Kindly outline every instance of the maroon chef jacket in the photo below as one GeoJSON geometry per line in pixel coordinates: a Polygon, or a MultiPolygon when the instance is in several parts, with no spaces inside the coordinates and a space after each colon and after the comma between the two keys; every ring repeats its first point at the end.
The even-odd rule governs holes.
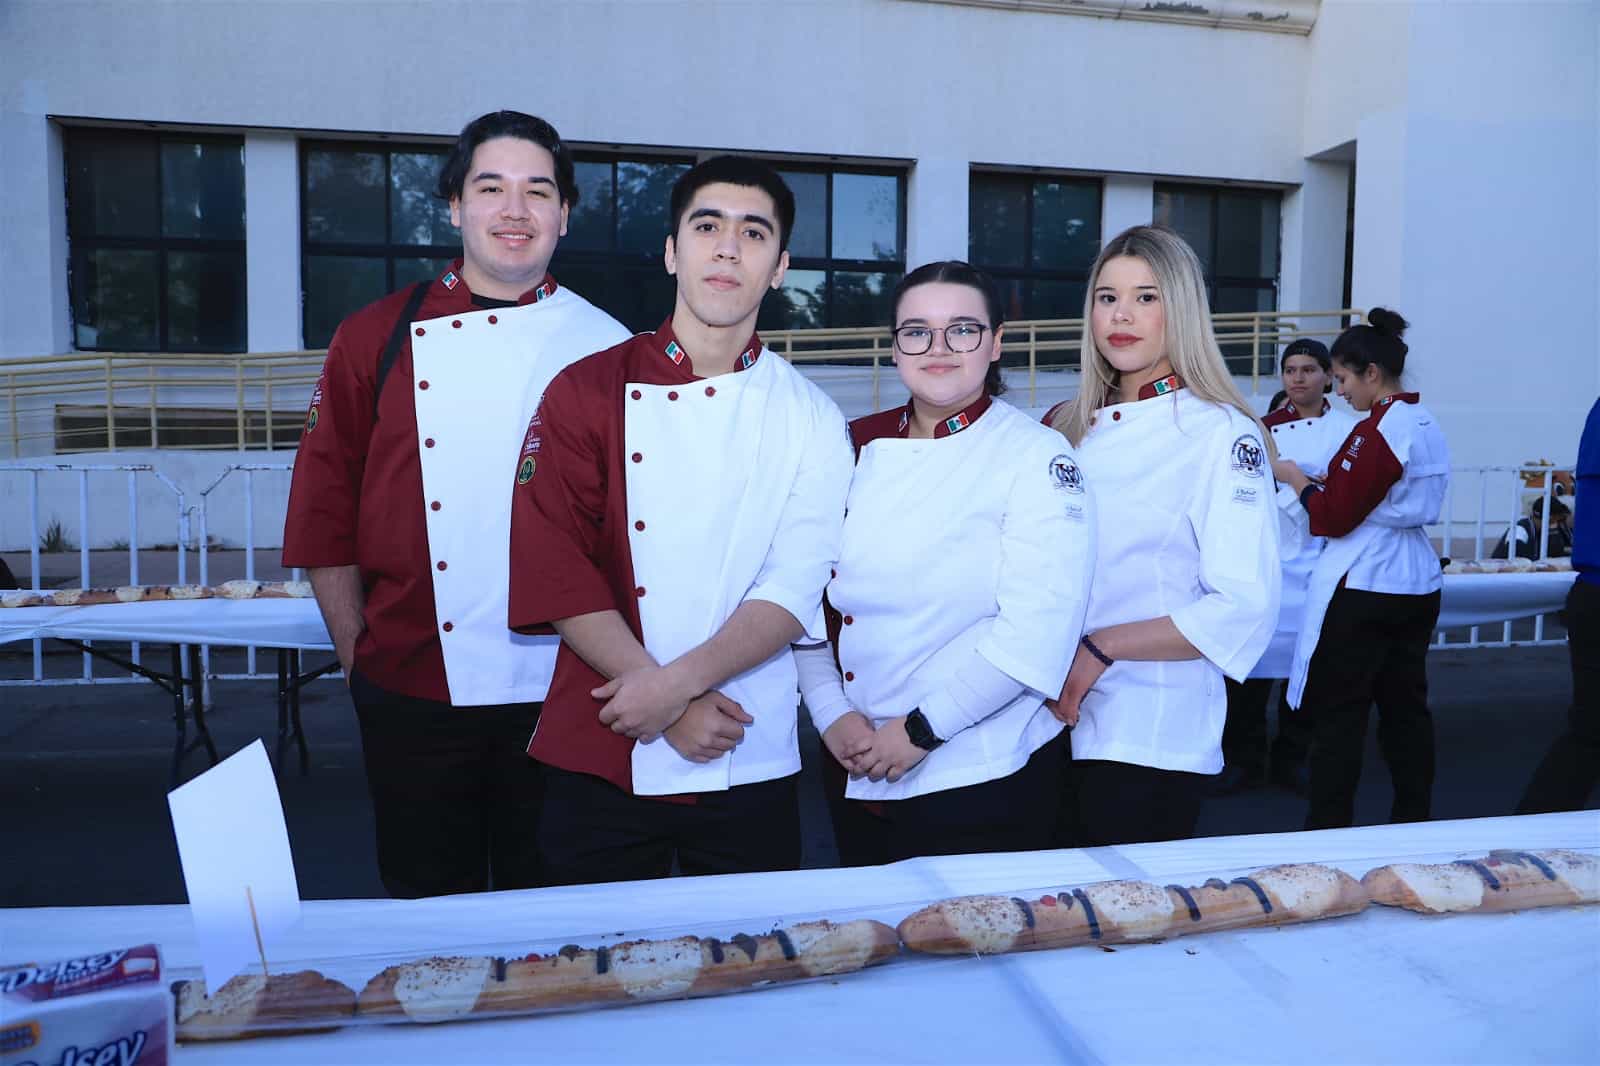
{"type": "MultiPolygon", "coordinates": [[[[627,467],[634,463],[659,464],[664,476],[692,476],[693,455],[647,455],[627,451],[625,433],[626,404],[639,398],[629,383],[702,389],[714,398],[718,379],[697,377],[691,358],[674,336],[670,319],[659,328],[566,367],[550,384],[528,430],[522,457],[535,459],[534,474],[515,489],[512,502],[509,619],[513,631],[542,632],[553,621],[614,608],[620,612],[634,636],[644,642],[636,600],[650,592],[635,583],[628,532],[648,532],[649,515],[630,515],[626,495],[627,467]]],[[[589,694],[607,681],[563,643],[558,652],[552,683],[528,751],[538,761],[570,771],[594,775],[632,793],[631,755],[635,741],[598,722],[602,702],[589,694]]],[[[749,369],[761,355],[761,339],[753,334],[734,370],[749,369]]],[[[690,797],[652,796],[656,799],[683,802],[690,797]]]]}
{"type": "Polygon", "coordinates": [[[1418,393],[1399,393],[1384,398],[1373,405],[1367,417],[1353,427],[1335,457],[1342,461],[1330,464],[1327,477],[1318,491],[1304,491],[1300,499],[1309,516],[1310,531],[1316,536],[1339,537],[1351,534],[1386,497],[1389,491],[1404,475],[1404,468],[1379,430],[1380,421],[1395,403],[1421,403],[1418,393]]]}
{"type": "MultiPolygon", "coordinates": [[[[409,331],[385,380],[374,419],[373,399],[379,359],[413,289],[407,287],[352,313],[337,328],[312,398],[295,463],[285,523],[283,561],[286,567],[359,566],[365,594],[364,629],[354,648],[354,667],[377,686],[399,694],[448,703],[449,695],[432,585],[415,410],[415,387],[409,331]]],[[[424,321],[456,313],[478,312],[500,301],[476,301],[461,276],[459,258],[430,285],[413,321],[424,321]]],[[[535,303],[555,292],[555,280],[548,278],[521,296],[517,304],[535,303]]]]}

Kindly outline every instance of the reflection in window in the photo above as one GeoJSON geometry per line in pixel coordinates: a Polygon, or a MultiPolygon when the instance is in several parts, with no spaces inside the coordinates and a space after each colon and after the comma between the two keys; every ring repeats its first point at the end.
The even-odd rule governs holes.
{"type": "Polygon", "coordinates": [[[69,285],[75,345],[81,350],[140,351],[243,351],[246,341],[243,138],[71,128],[64,131],[69,246],[69,285]]]}
{"type": "Polygon", "coordinates": [[[450,221],[449,205],[434,195],[439,172],[448,153],[443,147],[334,144],[307,142],[302,149],[303,272],[303,329],[305,345],[314,348],[326,346],[343,317],[401,287],[437,276],[459,253],[459,234],[450,221]]]}
{"type": "Polygon", "coordinates": [[[584,155],[575,162],[580,201],[570,215],[567,234],[559,243],[550,268],[556,279],[636,331],[653,330],[672,312],[676,282],[664,271],[663,252],[670,225],[670,195],[673,184],[693,163],[686,159],[615,159],[584,155]]]}
{"type": "Polygon", "coordinates": [[[1001,289],[1007,320],[1075,318],[1083,314],[1083,298],[1089,271],[1100,248],[1101,183],[1095,179],[997,173],[974,171],[969,178],[969,259],[993,275],[1001,289]]]}
{"type": "Polygon", "coordinates": [[[757,323],[762,330],[880,326],[888,324],[887,296],[904,272],[904,177],[900,172],[845,168],[804,168],[784,164],[779,170],[796,197],[796,222],[789,246],[791,264],[784,286],[765,300],[757,323]]]}

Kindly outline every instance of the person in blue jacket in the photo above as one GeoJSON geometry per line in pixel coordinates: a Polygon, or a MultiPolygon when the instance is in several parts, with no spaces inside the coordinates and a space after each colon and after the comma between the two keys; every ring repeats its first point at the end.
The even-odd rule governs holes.
{"type": "Polygon", "coordinates": [[[1591,408],[1580,442],[1575,475],[1576,489],[1572,520],[1572,563],[1577,576],[1565,604],[1573,693],[1567,729],[1552,743],[1518,804],[1517,814],[1539,813],[1582,809],[1600,776],[1600,400],[1591,408]]]}

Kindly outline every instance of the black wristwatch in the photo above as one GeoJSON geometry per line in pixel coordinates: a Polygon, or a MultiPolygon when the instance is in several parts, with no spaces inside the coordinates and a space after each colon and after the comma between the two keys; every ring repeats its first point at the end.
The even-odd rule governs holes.
{"type": "Polygon", "coordinates": [[[921,709],[917,708],[908,713],[905,719],[906,734],[912,743],[923,750],[932,752],[946,741],[936,736],[921,709]]]}

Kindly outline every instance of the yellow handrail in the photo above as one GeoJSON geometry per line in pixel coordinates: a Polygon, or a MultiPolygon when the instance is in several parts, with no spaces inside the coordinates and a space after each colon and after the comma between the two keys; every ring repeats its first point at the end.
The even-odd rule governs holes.
{"type": "MultiPolygon", "coordinates": [[[[0,437],[9,443],[10,456],[93,450],[118,450],[119,427],[125,442],[138,436],[138,447],[274,449],[276,430],[288,437],[299,428],[300,412],[320,373],[325,349],[250,353],[72,353],[0,360],[0,385],[6,393],[7,428],[0,437]],[[170,421],[201,421],[212,430],[224,429],[232,442],[192,444],[170,421]],[[130,398],[148,393],[148,402],[119,403],[119,393],[130,394],[130,398]],[[67,425],[64,419],[101,426],[67,425]]],[[[1361,311],[1347,309],[1217,313],[1212,316],[1214,333],[1236,375],[1250,377],[1252,393],[1262,392],[1263,369],[1276,381],[1276,354],[1282,345],[1302,337],[1333,338],[1349,323],[1364,320],[1361,311]]],[[[829,364],[839,368],[829,380],[870,382],[873,409],[882,406],[882,374],[893,344],[886,326],[772,331],[762,334],[767,346],[795,364],[829,364]]],[[[1025,373],[1027,404],[1033,406],[1041,387],[1070,387],[1070,380],[1042,381],[1040,377],[1077,369],[1085,327],[1081,319],[1038,319],[1006,323],[1002,347],[1003,366],[1025,373]]]]}

